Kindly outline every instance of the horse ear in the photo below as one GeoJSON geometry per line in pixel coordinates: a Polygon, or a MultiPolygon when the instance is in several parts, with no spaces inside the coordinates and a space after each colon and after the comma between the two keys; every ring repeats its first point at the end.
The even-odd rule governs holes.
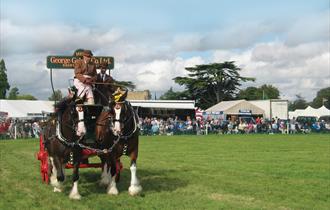
{"type": "Polygon", "coordinates": [[[118,88],[114,94],[113,95],[114,101],[118,103],[121,103],[125,101],[127,96],[128,91],[127,89],[123,90],[119,88],[118,88]]]}

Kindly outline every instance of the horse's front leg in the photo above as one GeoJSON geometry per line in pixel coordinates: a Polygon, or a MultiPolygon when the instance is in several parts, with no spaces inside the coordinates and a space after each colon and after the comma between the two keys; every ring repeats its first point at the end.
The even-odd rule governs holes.
{"type": "Polygon", "coordinates": [[[81,149],[79,148],[74,148],[73,151],[73,167],[74,165],[72,179],[73,185],[70,193],[68,198],[77,200],[81,199],[81,195],[79,193],[78,189],[79,171],[79,167],[81,160],[81,149]]]}
{"type": "Polygon", "coordinates": [[[128,189],[129,194],[133,196],[138,195],[142,190],[142,188],[140,184],[136,174],[137,170],[136,164],[137,156],[138,152],[136,151],[138,150],[134,151],[130,154],[131,162],[130,168],[131,174],[131,178],[130,187],[128,189]]]}
{"type": "Polygon", "coordinates": [[[110,168],[109,161],[108,162],[109,158],[107,155],[101,155],[100,157],[102,165],[102,170],[101,179],[99,185],[102,186],[108,186],[110,184],[111,180],[110,168]]]}
{"type": "Polygon", "coordinates": [[[115,155],[111,155],[110,161],[109,163],[111,167],[110,170],[111,175],[110,179],[110,183],[107,190],[107,194],[112,195],[118,195],[118,190],[116,186],[116,174],[117,176],[116,171],[117,171],[116,166],[116,160],[115,155]]]}
{"type": "Polygon", "coordinates": [[[55,157],[49,157],[49,159],[51,167],[51,173],[50,182],[51,184],[54,188],[54,192],[62,192],[62,184],[64,180],[65,176],[64,175],[64,164],[62,164],[59,157],[57,156],[53,156],[55,157]]]}

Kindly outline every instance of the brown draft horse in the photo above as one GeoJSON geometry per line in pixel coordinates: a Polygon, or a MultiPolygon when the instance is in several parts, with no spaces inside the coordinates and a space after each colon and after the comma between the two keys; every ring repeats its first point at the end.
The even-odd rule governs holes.
{"type": "MultiPolygon", "coordinates": [[[[72,179],[73,185],[69,197],[72,199],[80,199],[81,197],[78,190],[79,168],[80,163],[85,160],[82,153],[82,145],[85,145],[85,139],[77,136],[76,132],[78,124],[82,119],[78,120],[78,112],[76,108],[75,98],[67,98],[56,105],[56,112],[57,118],[55,117],[47,122],[43,129],[44,141],[45,147],[49,155],[49,171],[51,184],[54,188],[54,192],[62,192],[62,184],[65,178],[64,171],[65,165],[68,161],[72,161],[73,165],[73,172],[72,179]]],[[[99,151],[110,148],[111,144],[110,139],[101,143],[95,143],[92,147],[99,151]]],[[[101,160],[104,162],[109,159],[104,155],[100,155],[101,160]]]]}
{"type": "Polygon", "coordinates": [[[97,141],[101,142],[104,141],[109,142],[109,140],[113,142],[113,149],[107,158],[110,158],[104,168],[102,175],[102,183],[108,185],[107,193],[111,195],[118,195],[118,190],[115,184],[119,181],[120,173],[118,169],[118,163],[122,155],[126,155],[130,157],[131,161],[130,167],[131,175],[131,182],[128,191],[130,195],[137,195],[143,190],[136,175],[137,168],[136,164],[138,156],[139,133],[138,122],[138,116],[129,102],[125,100],[127,93],[127,89],[125,93],[120,95],[120,97],[116,99],[115,95],[115,102],[110,103],[108,111],[101,113],[97,121],[96,125],[97,141]]]}
{"type": "Polygon", "coordinates": [[[65,178],[64,171],[65,165],[71,158],[74,166],[72,178],[73,186],[69,196],[72,199],[80,199],[81,197],[78,191],[79,169],[79,165],[81,161],[81,153],[82,149],[76,144],[80,138],[76,134],[77,115],[75,105],[73,99],[68,99],[60,101],[56,106],[56,112],[57,118],[55,117],[47,122],[43,129],[45,147],[49,155],[49,162],[50,170],[49,168],[50,180],[51,184],[54,188],[54,192],[62,192],[62,184],[65,178]]]}

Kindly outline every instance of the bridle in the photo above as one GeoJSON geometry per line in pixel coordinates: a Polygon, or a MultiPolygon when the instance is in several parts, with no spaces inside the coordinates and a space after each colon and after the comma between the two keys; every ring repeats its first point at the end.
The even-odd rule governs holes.
{"type": "MultiPolygon", "coordinates": [[[[115,119],[115,117],[114,116],[110,116],[110,128],[113,129],[113,126],[115,122],[117,122],[121,123],[124,131],[123,130],[123,134],[116,135],[121,138],[119,139],[124,139],[126,140],[131,137],[135,134],[138,128],[137,121],[138,117],[136,112],[134,110],[130,103],[127,101],[122,101],[124,102],[120,102],[128,109],[130,113],[129,112],[128,116],[130,116],[123,119],[115,119]],[[124,132],[127,127],[127,126],[131,121],[133,117],[133,127],[131,131],[125,132],[124,132]],[[124,134],[126,135],[123,135],[124,134]]],[[[127,113],[125,114],[127,115],[127,113]]]]}

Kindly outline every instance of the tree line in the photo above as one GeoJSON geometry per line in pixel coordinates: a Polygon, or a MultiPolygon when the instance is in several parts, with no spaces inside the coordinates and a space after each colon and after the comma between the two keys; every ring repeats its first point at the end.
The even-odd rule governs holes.
{"type": "MultiPolygon", "coordinates": [[[[216,63],[197,65],[194,67],[188,67],[184,68],[188,71],[188,76],[184,77],[176,77],[172,79],[185,89],[182,91],[174,91],[172,87],[161,96],[160,99],[165,100],[195,100],[196,106],[202,109],[206,109],[222,101],[243,99],[250,100],[280,99],[280,91],[274,85],[265,84],[259,87],[253,87],[241,88],[244,82],[255,81],[255,78],[243,77],[240,74],[241,69],[237,67],[233,61],[226,61],[222,63],[216,63]]],[[[309,105],[315,108],[319,108],[323,105],[328,108],[330,108],[330,86],[319,90],[315,98],[311,102],[307,102],[303,97],[298,94],[295,100],[289,102],[289,110],[291,111],[297,109],[304,109],[309,105]]]]}
{"type": "MultiPolygon", "coordinates": [[[[240,75],[241,68],[236,65],[234,61],[226,61],[221,63],[216,63],[197,65],[193,67],[186,67],[185,69],[189,74],[185,77],[178,77],[172,78],[176,83],[183,87],[183,91],[174,91],[172,87],[161,96],[160,99],[165,100],[195,100],[196,106],[202,109],[206,109],[222,101],[242,99],[251,100],[276,99],[280,99],[280,91],[274,86],[269,84],[265,84],[259,87],[252,86],[245,88],[241,88],[244,83],[250,81],[254,82],[256,78],[248,77],[244,77],[240,75]]],[[[289,110],[303,109],[310,105],[315,108],[319,108],[323,105],[330,109],[330,86],[319,90],[315,98],[310,102],[308,102],[298,93],[295,100],[289,102],[289,110]]],[[[5,99],[16,100],[20,99],[31,100],[36,100],[38,99],[29,94],[20,94],[17,87],[10,88],[7,76],[7,71],[4,60],[2,58],[0,64],[0,99],[5,99]],[[8,97],[6,97],[8,91],[8,97]]],[[[56,90],[47,100],[59,100],[63,97],[61,90],[56,90]]],[[[126,86],[131,90],[135,88],[135,85],[129,81],[114,81],[118,84],[126,86]]]]}

